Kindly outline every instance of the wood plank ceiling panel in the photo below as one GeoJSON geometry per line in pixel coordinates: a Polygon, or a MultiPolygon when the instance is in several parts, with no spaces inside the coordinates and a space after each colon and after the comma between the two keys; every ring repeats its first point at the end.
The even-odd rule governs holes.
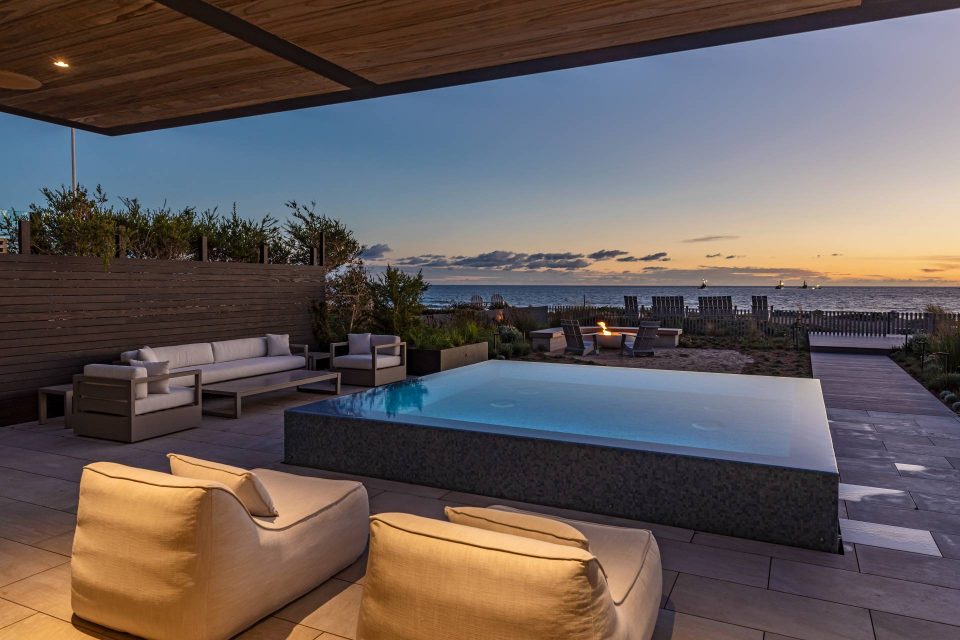
{"type": "Polygon", "coordinates": [[[0,3],[0,42],[7,44],[0,51],[0,68],[33,77],[44,83],[40,89],[29,91],[0,90],[0,104],[21,110],[103,128],[245,106],[269,101],[344,90],[343,86],[148,0],[21,0],[0,3]],[[70,67],[63,70],[52,65],[55,59],[68,60],[70,67]]]}
{"type": "Polygon", "coordinates": [[[862,0],[501,0],[478,2],[474,0],[390,0],[303,2],[292,0],[208,0],[212,4],[377,83],[390,83],[642,42],[859,6],[862,0]]]}

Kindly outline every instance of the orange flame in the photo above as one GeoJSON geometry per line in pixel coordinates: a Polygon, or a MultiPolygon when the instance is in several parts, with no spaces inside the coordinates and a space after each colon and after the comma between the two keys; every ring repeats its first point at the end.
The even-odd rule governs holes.
{"type": "Polygon", "coordinates": [[[605,322],[598,322],[599,327],[600,326],[602,335],[613,335],[611,331],[608,330],[605,322]]]}

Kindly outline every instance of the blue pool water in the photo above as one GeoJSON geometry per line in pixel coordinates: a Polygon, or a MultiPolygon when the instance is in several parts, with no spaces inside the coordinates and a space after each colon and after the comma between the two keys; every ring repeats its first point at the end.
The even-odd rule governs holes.
{"type": "Polygon", "coordinates": [[[526,437],[564,439],[572,441],[832,472],[837,469],[819,382],[815,380],[540,363],[492,361],[312,404],[295,410],[317,414],[356,417],[440,428],[488,431],[526,437]]]}

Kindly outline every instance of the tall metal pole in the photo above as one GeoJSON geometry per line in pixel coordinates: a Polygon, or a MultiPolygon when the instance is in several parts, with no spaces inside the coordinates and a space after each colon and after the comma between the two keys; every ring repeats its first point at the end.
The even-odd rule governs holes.
{"type": "Polygon", "coordinates": [[[75,129],[71,127],[71,162],[72,176],[71,181],[73,194],[76,195],[77,189],[76,155],[76,136],[75,129]]]}

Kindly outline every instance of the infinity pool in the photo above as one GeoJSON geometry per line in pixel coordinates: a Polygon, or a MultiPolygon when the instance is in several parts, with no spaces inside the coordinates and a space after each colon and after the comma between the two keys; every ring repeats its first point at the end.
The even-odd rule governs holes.
{"type": "Polygon", "coordinates": [[[285,423],[287,462],[604,513],[806,546],[836,549],[838,475],[819,380],[523,362],[491,361],[288,410],[285,423]]]}

